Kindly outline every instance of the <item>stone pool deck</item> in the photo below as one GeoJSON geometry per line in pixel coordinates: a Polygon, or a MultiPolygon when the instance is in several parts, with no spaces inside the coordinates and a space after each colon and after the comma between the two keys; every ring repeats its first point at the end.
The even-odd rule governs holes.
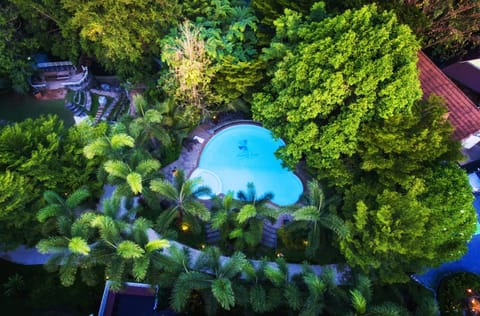
{"type": "Polygon", "coordinates": [[[215,127],[213,124],[202,124],[197,127],[189,134],[186,145],[183,146],[179,157],[177,160],[161,169],[165,176],[168,181],[173,181],[173,170],[177,169],[185,171],[184,172],[187,179],[193,171],[197,166],[198,160],[203,147],[213,135],[210,130],[215,127]],[[203,143],[201,143],[197,140],[194,140],[194,136],[203,139],[203,143]]]}

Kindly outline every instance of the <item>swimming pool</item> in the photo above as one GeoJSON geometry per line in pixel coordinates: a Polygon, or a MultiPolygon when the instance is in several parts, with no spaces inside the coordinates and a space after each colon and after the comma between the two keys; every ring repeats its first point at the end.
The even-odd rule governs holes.
{"type": "Polygon", "coordinates": [[[299,178],[291,171],[282,167],[281,160],[277,159],[274,154],[277,149],[286,144],[280,139],[275,140],[272,136],[270,131],[262,127],[251,124],[240,124],[223,129],[212,137],[205,146],[200,157],[197,168],[192,173],[190,178],[201,177],[204,185],[209,186],[215,194],[225,194],[229,191],[237,192],[241,190],[246,191],[248,182],[254,183],[258,196],[270,191],[274,195],[273,202],[281,206],[290,205],[296,203],[303,191],[303,185],[299,178]]]}

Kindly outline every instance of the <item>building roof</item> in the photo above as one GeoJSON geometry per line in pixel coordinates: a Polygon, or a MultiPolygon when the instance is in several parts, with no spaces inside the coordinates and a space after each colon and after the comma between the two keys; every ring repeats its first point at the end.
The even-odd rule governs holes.
{"type": "Polygon", "coordinates": [[[417,54],[419,55],[418,67],[420,71],[420,79],[423,92],[423,97],[427,98],[430,94],[434,93],[441,96],[445,99],[449,114],[448,118],[455,128],[453,137],[458,140],[462,140],[467,138],[474,133],[480,130],[480,112],[475,105],[422,51],[417,54]]]}
{"type": "Polygon", "coordinates": [[[178,314],[169,309],[165,310],[159,310],[158,305],[158,301],[155,288],[147,284],[135,283],[128,282],[124,284],[126,287],[120,291],[116,292],[111,290],[111,282],[107,280],[98,315],[103,316],[174,316],[178,314]]]}
{"type": "Polygon", "coordinates": [[[470,89],[480,94],[480,59],[475,59],[473,60],[457,62],[441,70],[445,73],[445,74],[457,82],[470,89]]]}

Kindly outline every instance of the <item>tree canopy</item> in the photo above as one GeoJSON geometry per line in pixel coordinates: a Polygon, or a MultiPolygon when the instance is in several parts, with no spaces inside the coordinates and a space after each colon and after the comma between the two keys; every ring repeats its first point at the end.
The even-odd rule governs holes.
{"type": "Polygon", "coordinates": [[[62,122],[55,115],[36,119],[28,119],[20,123],[6,126],[0,129],[0,165],[2,181],[2,210],[0,214],[1,238],[3,243],[8,244],[26,243],[31,245],[39,236],[40,228],[36,221],[34,212],[43,206],[42,195],[45,190],[54,190],[63,194],[72,192],[86,184],[97,194],[101,185],[96,178],[96,171],[98,167],[98,160],[89,161],[82,156],[82,149],[91,135],[102,133],[104,126],[92,127],[84,125],[65,129],[62,122]]]}
{"type": "Polygon", "coordinates": [[[418,44],[408,27],[400,24],[392,13],[381,12],[373,4],[356,11],[347,11],[343,14],[317,22],[311,21],[295,12],[287,10],[285,15],[276,21],[277,34],[264,57],[278,59],[273,68],[271,81],[261,93],[255,94],[252,108],[254,119],[259,120],[277,136],[284,139],[287,145],[279,150],[280,157],[291,167],[304,157],[310,166],[323,171],[327,170],[342,156],[351,156],[357,150],[358,132],[364,123],[377,119],[387,118],[409,109],[421,94],[416,67],[418,44]]]}

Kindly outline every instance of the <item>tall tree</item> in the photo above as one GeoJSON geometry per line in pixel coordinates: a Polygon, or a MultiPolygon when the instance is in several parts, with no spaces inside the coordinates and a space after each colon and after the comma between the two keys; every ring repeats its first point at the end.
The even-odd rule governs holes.
{"type": "Polygon", "coordinates": [[[162,59],[168,66],[170,71],[163,74],[160,81],[168,93],[176,96],[178,102],[182,103],[194,122],[201,117],[206,117],[216,111],[232,108],[235,100],[241,97],[248,97],[255,84],[263,78],[263,71],[266,65],[257,59],[256,40],[255,32],[257,20],[250,8],[244,4],[222,0],[205,0],[206,5],[197,12],[190,11],[192,3],[190,1],[185,4],[185,14],[190,16],[193,21],[186,21],[160,42],[162,48],[162,59]]]}
{"type": "Polygon", "coordinates": [[[267,205],[273,197],[272,193],[268,192],[260,196],[257,193],[254,184],[251,182],[247,184],[247,191],[241,191],[237,192],[237,197],[242,206],[238,211],[234,213],[234,222],[235,228],[229,233],[229,237],[234,243],[236,249],[246,250],[249,254],[253,254],[262,240],[264,226],[264,222],[267,221],[274,222],[279,215],[277,210],[267,205]]]}
{"type": "MultiPolygon", "coordinates": [[[[142,218],[131,219],[130,215],[119,210],[120,199],[105,199],[102,212],[86,210],[72,222],[62,215],[57,217],[57,236],[41,240],[37,246],[40,252],[52,255],[46,264],[47,269],[60,271],[60,278],[63,285],[69,286],[74,283],[77,272],[81,271],[82,280],[89,284],[94,284],[99,280],[96,268],[102,265],[105,269],[104,277],[113,280],[113,288],[119,289],[123,282],[130,280],[142,281],[146,279],[149,273],[153,273],[154,262],[159,255],[158,250],[169,246],[169,241],[162,239],[149,240],[147,233],[151,226],[150,222],[142,218]]],[[[43,209],[39,214],[41,218],[46,214],[43,209]]]]}
{"type": "Polygon", "coordinates": [[[187,180],[182,170],[177,170],[173,184],[165,180],[152,180],[150,184],[150,190],[157,192],[164,198],[171,203],[171,206],[158,217],[157,221],[160,232],[166,231],[176,218],[179,222],[185,221],[194,234],[198,234],[201,230],[199,220],[206,221],[210,219],[210,213],[206,206],[197,200],[198,197],[211,194],[211,189],[205,186],[201,185],[201,178],[196,178],[187,180]]]}
{"type": "Polygon", "coordinates": [[[154,150],[158,149],[159,146],[170,146],[172,141],[170,136],[166,128],[166,119],[164,116],[165,113],[155,108],[148,108],[147,102],[142,95],[138,94],[134,96],[134,103],[137,116],[129,124],[129,128],[130,134],[134,135],[139,145],[143,146],[147,145],[147,149],[154,150]]]}
{"type": "Polygon", "coordinates": [[[342,219],[329,209],[327,208],[332,199],[326,200],[323,190],[317,181],[312,181],[308,183],[308,192],[304,199],[302,206],[295,210],[292,214],[294,221],[288,225],[291,226],[299,226],[308,232],[308,236],[306,250],[306,257],[313,258],[318,254],[322,241],[325,242],[325,238],[322,238],[322,229],[324,228],[332,231],[341,239],[348,237],[348,230],[342,219]]]}
{"type": "Polygon", "coordinates": [[[273,68],[271,83],[260,93],[255,95],[253,107],[254,118],[263,122],[275,135],[283,138],[287,144],[278,151],[280,156],[291,168],[303,157],[309,166],[327,175],[333,172],[335,162],[356,152],[358,140],[358,130],[365,124],[373,120],[391,117],[403,111],[408,111],[421,94],[416,67],[418,45],[408,27],[400,24],[392,13],[381,12],[374,6],[366,6],[357,11],[349,11],[332,18],[327,18],[319,22],[305,21],[300,14],[290,11],[277,21],[277,35],[265,57],[274,58],[281,56],[273,68]]]}
{"type": "Polygon", "coordinates": [[[55,227],[57,221],[64,221],[72,223],[78,215],[74,212],[78,211],[78,207],[88,198],[90,197],[90,193],[87,188],[83,187],[75,191],[66,198],[64,198],[57,193],[49,190],[43,193],[43,197],[48,204],[37,212],[37,219],[42,223],[48,222],[43,226],[47,228],[42,230],[48,235],[55,227]]]}
{"type": "Polygon", "coordinates": [[[403,189],[394,186],[388,187],[373,183],[370,178],[360,179],[345,194],[344,214],[351,233],[348,237],[340,241],[340,249],[349,264],[358,267],[379,281],[391,283],[408,281],[411,274],[420,271],[426,267],[439,265],[443,262],[457,259],[465,252],[467,242],[475,231],[476,223],[476,213],[472,205],[473,197],[465,174],[457,165],[451,164],[440,164],[434,169],[425,169],[425,176],[412,179],[407,188],[403,189]]]}

